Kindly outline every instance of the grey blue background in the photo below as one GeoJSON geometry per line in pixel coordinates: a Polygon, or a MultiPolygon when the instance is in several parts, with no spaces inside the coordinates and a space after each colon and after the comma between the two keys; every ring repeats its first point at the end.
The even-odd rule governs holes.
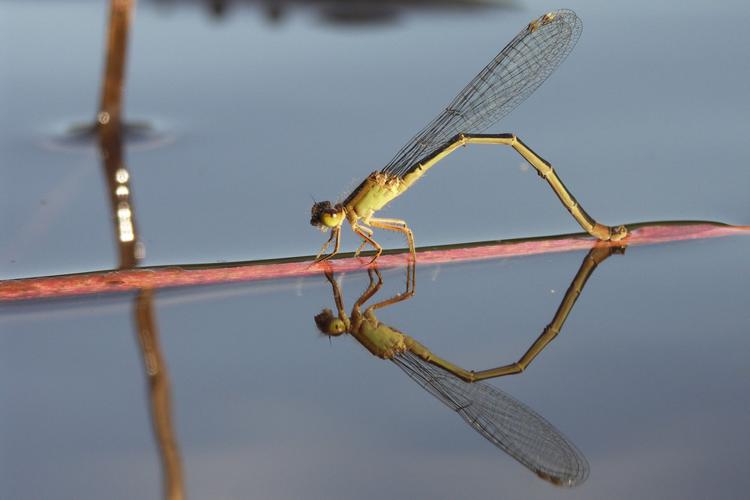
{"type": "MultiPolygon", "coordinates": [[[[703,219],[750,224],[746,154],[749,8],[744,2],[519,2],[479,8],[391,3],[390,10],[350,14],[330,2],[283,3],[276,18],[259,2],[232,2],[220,17],[204,2],[141,1],[133,22],[126,97],[126,118],[153,123],[159,135],[152,143],[133,143],[126,153],[145,265],[232,261],[314,254],[325,238],[308,225],[311,200],[343,197],[369,172],[379,168],[453,97],[527,22],[548,10],[571,7],[583,19],[584,33],[572,54],[555,75],[493,131],[515,133],[553,164],[587,211],[607,224],[668,219],[703,219]]],[[[551,487],[490,445],[391,364],[372,357],[350,338],[327,340],[316,332],[312,317],[334,304],[323,277],[158,292],[154,302],[173,391],[174,415],[188,492],[192,498],[738,498],[750,487],[748,413],[748,240],[747,236],[634,248],[609,259],[595,272],[560,336],[524,374],[492,382],[539,412],[577,444],[592,465],[588,482],[573,491],[551,487]]],[[[157,498],[161,495],[158,459],[150,428],[145,382],[133,324],[133,295],[0,305],[0,498],[157,498]]],[[[0,12],[0,279],[108,269],[118,263],[97,149],[65,140],[65,128],[92,120],[98,100],[107,13],[106,1],[3,1],[0,12]]],[[[585,254],[571,253],[418,269],[416,297],[379,313],[381,319],[463,366],[479,369],[518,359],[551,318],[585,254]]],[[[546,235],[579,230],[548,188],[510,150],[463,148],[381,213],[408,220],[420,245],[546,235]]],[[[348,308],[366,285],[366,275],[351,272],[342,279],[348,308]]],[[[386,271],[383,297],[401,290],[404,270],[386,271]]],[[[378,233],[389,248],[404,246],[396,236],[378,233]]],[[[356,239],[345,232],[345,250],[355,249],[356,239]]]]}

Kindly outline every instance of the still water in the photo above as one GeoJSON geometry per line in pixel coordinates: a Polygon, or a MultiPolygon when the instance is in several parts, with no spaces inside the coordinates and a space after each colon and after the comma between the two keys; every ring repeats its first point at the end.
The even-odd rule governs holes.
{"type": "MultiPolygon", "coordinates": [[[[328,339],[317,331],[313,316],[337,305],[326,276],[0,304],[0,498],[161,498],[182,488],[191,498],[742,498],[750,486],[747,388],[750,375],[748,236],[739,236],[629,248],[595,268],[559,335],[523,373],[488,382],[526,405],[566,436],[590,465],[587,480],[574,488],[556,488],[495,447],[391,363],[372,356],[349,336],[328,339]]],[[[473,3],[445,2],[222,2],[141,0],[131,23],[124,107],[130,131],[121,151],[137,230],[139,266],[230,262],[315,254],[326,237],[308,225],[311,201],[344,196],[371,171],[379,168],[530,20],[551,9],[573,8],[584,22],[584,32],[572,55],[547,82],[492,132],[514,132],[552,164],[585,207],[603,223],[698,219],[748,225],[750,176],[746,163],[749,6],[742,2],[634,2],[604,5],[594,1],[473,3]]],[[[0,1],[0,280],[111,269],[123,264],[113,228],[104,161],[96,141],[69,130],[92,123],[98,107],[109,13],[106,1],[0,1]]],[[[468,370],[516,362],[550,322],[587,253],[579,251],[416,268],[416,295],[377,311],[377,318],[468,370]]],[[[580,230],[548,189],[512,152],[480,147],[458,152],[381,213],[409,220],[419,246],[537,236],[580,230]]],[[[337,276],[347,312],[369,284],[365,270],[337,276]]],[[[375,302],[404,291],[404,268],[385,270],[375,302]]],[[[404,246],[396,235],[378,234],[386,249],[404,246]]],[[[348,232],[343,250],[355,250],[357,240],[348,232]]]]}

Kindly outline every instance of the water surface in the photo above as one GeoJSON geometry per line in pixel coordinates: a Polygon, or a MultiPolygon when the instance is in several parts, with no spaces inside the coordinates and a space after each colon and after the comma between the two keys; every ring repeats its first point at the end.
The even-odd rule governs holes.
{"type": "MultiPolygon", "coordinates": [[[[748,225],[750,176],[744,162],[747,125],[746,88],[749,8],[742,2],[631,2],[615,6],[586,1],[558,5],[528,2],[468,8],[398,3],[372,21],[342,22],[328,2],[285,3],[270,12],[254,2],[228,2],[219,17],[203,2],[164,2],[139,1],[132,28],[125,99],[126,120],[151,124],[158,140],[126,143],[124,153],[145,266],[273,258],[316,253],[325,237],[308,225],[311,200],[344,197],[367,173],[380,167],[531,19],[552,8],[572,7],[584,21],[583,37],[570,57],[540,90],[492,131],[514,132],[551,162],[588,211],[607,224],[663,219],[703,219],[748,225]]],[[[158,291],[150,304],[171,392],[173,431],[179,449],[186,492],[193,498],[675,498],[740,498],[750,485],[743,466],[748,463],[748,255],[750,240],[740,236],[629,249],[606,260],[593,274],[560,335],[523,374],[491,382],[538,412],[577,445],[590,464],[590,478],[573,491],[549,485],[488,443],[390,363],[373,357],[350,338],[325,339],[316,331],[312,316],[335,304],[324,277],[158,291]]],[[[137,329],[135,294],[0,304],[0,399],[0,498],[160,498],[164,476],[152,427],[149,394],[137,329]]],[[[97,110],[108,12],[102,1],[34,2],[0,2],[0,234],[0,279],[111,269],[119,264],[108,195],[96,142],[59,140],[71,125],[91,123],[97,110]]],[[[576,252],[417,269],[416,297],[381,311],[379,318],[462,366],[479,369],[517,360],[550,321],[586,253],[576,252]]],[[[466,147],[382,212],[408,220],[420,245],[546,235],[579,230],[548,188],[510,151],[466,147]]],[[[368,284],[364,272],[342,277],[347,308],[368,284]]],[[[383,298],[403,289],[403,268],[384,272],[383,298]]],[[[387,233],[378,240],[391,249],[404,243],[387,233]]],[[[355,249],[356,239],[345,233],[345,250],[355,249]]]]}

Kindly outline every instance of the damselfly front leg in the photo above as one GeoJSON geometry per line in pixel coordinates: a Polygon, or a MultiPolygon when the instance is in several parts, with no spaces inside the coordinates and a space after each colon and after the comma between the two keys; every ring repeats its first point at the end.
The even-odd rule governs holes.
{"type": "Polygon", "coordinates": [[[331,229],[331,233],[327,241],[322,247],[320,251],[315,258],[315,262],[321,262],[329,259],[338,253],[340,246],[340,226],[331,229]],[[324,254],[331,242],[331,241],[335,239],[334,249],[330,254],[322,256],[324,254]]]}
{"type": "MultiPolygon", "coordinates": [[[[360,253],[368,243],[368,241],[367,240],[363,240],[357,249],[354,253],[354,258],[358,257],[360,253]]],[[[359,225],[359,228],[366,233],[370,237],[372,237],[373,231],[369,228],[365,226],[359,225]]]]}

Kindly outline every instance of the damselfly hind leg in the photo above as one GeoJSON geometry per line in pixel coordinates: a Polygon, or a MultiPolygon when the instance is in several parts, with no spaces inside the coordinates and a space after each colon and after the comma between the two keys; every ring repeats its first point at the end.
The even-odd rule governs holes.
{"type": "Polygon", "coordinates": [[[416,254],[413,233],[407,225],[405,221],[397,219],[375,218],[371,218],[367,221],[371,226],[383,229],[401,232],[405,234],[408,242],[411,260],[416,261],[416,254]]]}

